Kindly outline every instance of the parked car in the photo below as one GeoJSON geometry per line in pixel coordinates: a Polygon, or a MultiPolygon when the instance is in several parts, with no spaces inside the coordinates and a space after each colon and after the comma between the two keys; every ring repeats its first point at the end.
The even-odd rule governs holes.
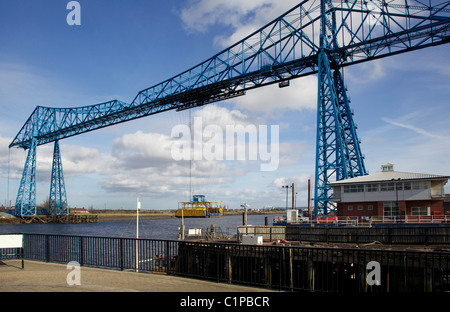
{"type": "Polygon", "coordinates": [[[325,215],[327,216],[322,216],[318,218],[317,219],[317,223],[338,223],[338,217],[334,215],[325,215]]]}
{"type": "Polygon", "coordinates": [[[304,223],[309,222],[309,217],[304,216],[300,216],[299,215],[298,220],[300,223],[304,223]]]}

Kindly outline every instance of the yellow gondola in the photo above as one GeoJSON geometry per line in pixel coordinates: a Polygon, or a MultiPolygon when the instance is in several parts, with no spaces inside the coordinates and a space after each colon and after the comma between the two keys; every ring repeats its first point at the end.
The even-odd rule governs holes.
{"type": "Polygon", "coordinates": [[[192,201],[188,202],[178,202],[178,208],[176,212],[176,217],[182,217],[182,216],[187,218],[194,217],[204,218],[209,217],[220,217],[224,215],[224,207],[222,203],[218,202],[211,202],[206,200],[204,195],[193,195],[192,201]]]}

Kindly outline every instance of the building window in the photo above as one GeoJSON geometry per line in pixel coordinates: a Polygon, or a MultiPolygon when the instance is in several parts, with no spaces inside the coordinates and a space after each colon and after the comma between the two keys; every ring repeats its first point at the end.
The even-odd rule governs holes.
{"type": "Polygon", "coordinates": [[[363,210],[363,206],[362,205],[358,205],[357,208],[358,211],[362,211],[363,210]]]}
{"type": "Polygon", "coordinates": [[[347,210],[350,211],[354,210],[353,209],[353,207],[354,206],[351,205],[347,206],[347,210]]]}
{"type": "Polygon", "coordinates": [[[379,184],[367,184],[366,187],[366,192],[378,192],[379,190],[379,184]]]}
{"type": "Polygon", "coordinates": [[[403,189],[406,190],[411,190],[411,182],[404,182],[403,185],[403,189]]]}
{"type": "Polygon", "coordinates": [[[390,217],[391,216],[397,217],[400,215],[399,210],[399,206],[398,208],[397,202],[389,201],[388,202],[384,202],[384,216],[390,217]]]}
{"type": "Polygon", "coordinates": [[[344,188],[344,193],[351,193],[360,192],[364,192],[364,185],[360,184],[356,184],[354,185],[345,185],[344,188]]]}
{"type": "Polygon", "coordinates": [[[419,181],[415,182],[412,182],[412,189],[415,190],[428,189],[429,187],[429,183],[426,181],[419,181]]]}
{"type": "Polygon", "coordinates": [[[382,183],[380,186],[380,191],[394,191],[395,189],[395,183],[382,183]]]}
{"type": "Polygon", "coordinates": [[[429,216],[429,207],[412,207],[411,210],[411,215],[414,216],[429,216]]]}
{"type": "Polygon", "coordinates": [[[371,211],[373,210],[373,205],[368,205],[368,210],[371,211]]]}

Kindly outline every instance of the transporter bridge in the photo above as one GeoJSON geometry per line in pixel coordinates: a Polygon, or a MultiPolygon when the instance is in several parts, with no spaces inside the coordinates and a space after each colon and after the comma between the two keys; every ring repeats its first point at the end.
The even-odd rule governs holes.
{"type": "Polygon", "coordinates": [[[329,182],[367,174],[347,91],[343,78],[344,67],[407,52],[448,43],[450,38],[450,1],[416,0],[305,0],[258,30],[226,49],[195,66],[171,78],[139,92],[130,104],[116,100],[88,106],[68,108],[36,107],[9,146],[28,150],[14,210],[14,215],[25,216],[40,214],[65,215],[68,210],[59,143],[62,139],[121,123],[171,110],[184,110],[245,95],[246,91],[278,83],[280,88],[288,87],[290,80],[310,75],[318,75],[317,127],[314,206],[314,214],[327,214],[336,210],[332,200],[332,188],[328,186],[329,182]],[[54,141],[54,149],[49,208],[39,212],[36,207],[36,153],[37,147],[54,141]]]}

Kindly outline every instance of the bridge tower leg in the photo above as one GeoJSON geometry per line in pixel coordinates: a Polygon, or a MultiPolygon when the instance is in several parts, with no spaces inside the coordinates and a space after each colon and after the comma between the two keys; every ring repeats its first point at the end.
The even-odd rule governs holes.
{"type": "Polygon", "coordinates": [[[37,141],[36,137],[33,137],[31,144],[29,148],[20,184],[15,206],[14,214],[17,216],[31,216],[37,214],[36,203],[36,151],[37,141]]]}
{"type": "Polygon", "coordinates": [[[54,144],[53,162],[51,180],[49,202],[49,206],[48,210],[50,215],[58,216],[63,215],[68,215],[69,211],[67,203],[66,191],[65,187],[64,178],[61,159],[61,155],[59,146],[59,142],[57,139],[54,144]]]}
{"type": "Polygon", "coordinates": [[[318,100],[317,123],[316,158],[314,206],[315,216],[322,214],[337,213],[337,206],[333,200],[333,192],[328,183],[367,174],[353,118],[353,114],[350,108],[349,101],[341,72],[340,61],[342,55],[333,55],[328,51],[338,48],[336,37],[336,17],[331,2],[327,0],[321,0],[321,25],[320,48],[318,56],[318,100]]]}
{"type": "Polygon", "coordinates": [[[364,163],[364,158],[361,152],[360,143],[356,131],[356,126],[353,120],[353,114],[350,108],[349,101],[340,69],[329,57],[325,49],[319,53],[318,98],[317,127],[316,156],[315,188],[314,201],[314,212],[316,216],[320,214],[328,214],[333,212],[337,213],[337,207],[333,200],[333,190],[327,183],[331,182],[367,174],[364,163]]]}

